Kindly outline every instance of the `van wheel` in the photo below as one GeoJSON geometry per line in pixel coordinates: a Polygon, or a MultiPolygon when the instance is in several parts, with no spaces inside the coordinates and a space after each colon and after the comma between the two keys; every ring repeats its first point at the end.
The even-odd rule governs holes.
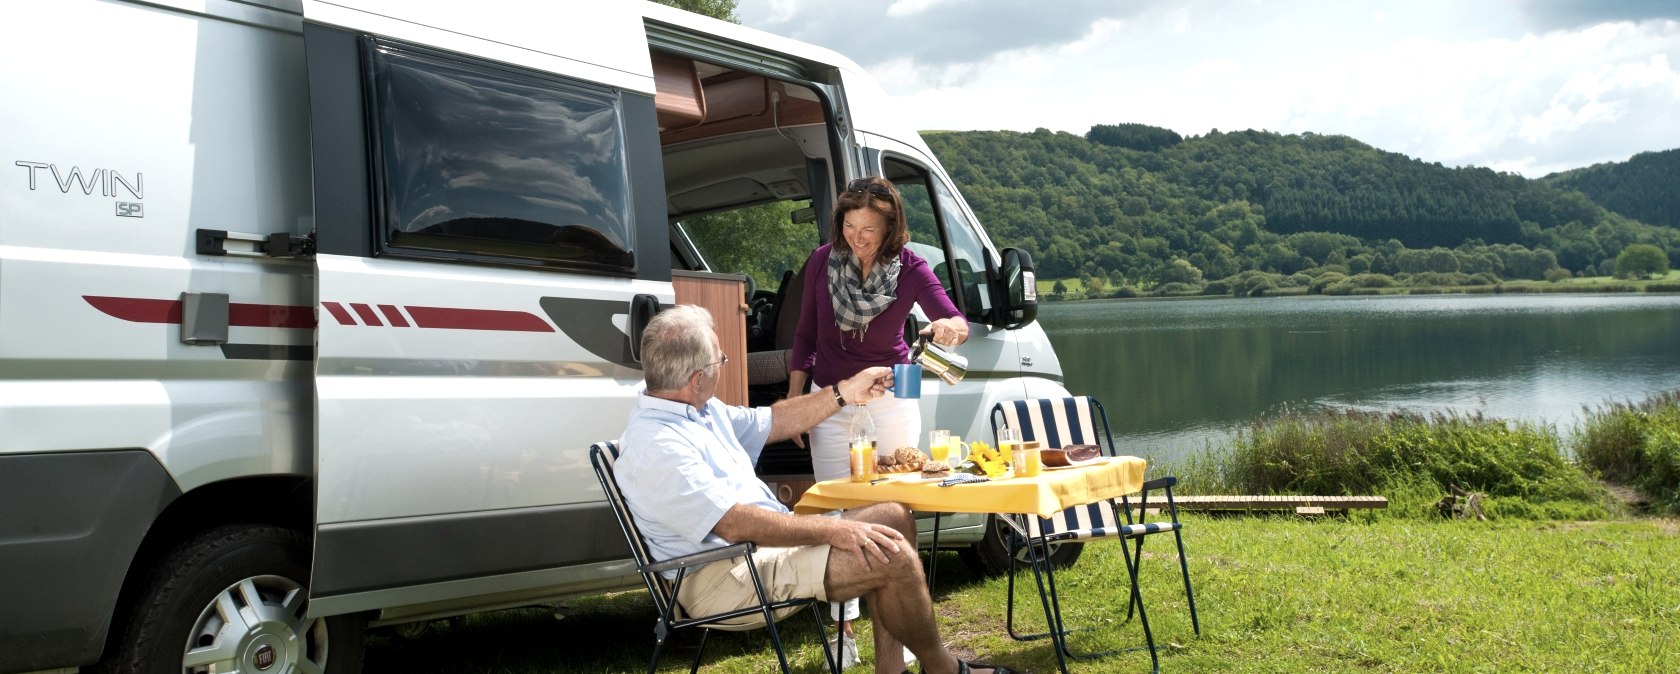
{"type": "Polygon", "coordinates": [[[153,569],[123,624],[113,630],[110,657],[96,671],[118,674],[204,674],[215,672],[278,674],[304,673],[351,674],[360,671],[362,656],[362,623],[358,616],[306,619],[310,552],[307,539],[296,531],[268,525],[247,524],[215,528],[185,542],[153,569]]]}
{"type": "MultiPolygon", "coordinates": [[[[986,531],[981,540],[966,548],[961,549],[959,555],[967,567],[975,574],[985,576],[998,576],[1008,573],[1010,566],[1008,540],[1013,531],[1008,523],[995,514],[987,517],[986,531]]],[[[1059,569],[1068,567],[1076,562],[1084,547],[1081,542],[1050,543],[1050,561],[1059,569]]],[[[1024,547],[1016,551],[1015,558],[1022,570],[1030,572],[1028,553],[1024,547]]]]}

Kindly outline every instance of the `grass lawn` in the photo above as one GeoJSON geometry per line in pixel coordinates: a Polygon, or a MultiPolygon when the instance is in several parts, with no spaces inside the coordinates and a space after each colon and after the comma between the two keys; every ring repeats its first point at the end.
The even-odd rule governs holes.
{"type": "MultiPolygon", "coordinates": [[[[1186,541],[1204,634],[1193,635],[1170,540],[1153,536],[1145,553],[1143,592],[1162,657],[1163,672],[1302,672],[1533,671],[1680,672],[1680,520],[1650,518],[1602,522],[1424,521],[1361,513],[1349,519],[1187,517],[1186,541]]],[[[652,651],[652,611],[643,591],[582,599],[569,604],[561,621],[545,608],[479,614],[414,641],[383,635],[370,639],[365,671],[371,674],[435,672],[499,674],[644,671],[652,651]]],[[[957,653],[1034,672],[1055,672],[1055,659],[1046,641],[1014,642],[1004,633],[1005,582],[969,576],[954,554],[942,555],[936,608],[943,635],[957,653]]],[[[1073,569],[1058,576],[1069,623],[1103,625],[1105,631],[1075,634],[1095,646],[1142,643],[1141,629],[1124,620],[1127,588],[1117,544],[1092,544],[1073,569]]],[[[712,637],[703,668],[707,672],[768,672],[776,669],[767,638],[762,631],[712,637]]],[[[822,671],[809,619],[797,617],[783,623],[799,671],[822,671]]],[[[1071,666],[1074,672],[1147,672],[1147,654],[1129,653],[1071,666]]],[[[679,635],[663,657],[661,671],[686,671],[699,634],[679,635]]]]}

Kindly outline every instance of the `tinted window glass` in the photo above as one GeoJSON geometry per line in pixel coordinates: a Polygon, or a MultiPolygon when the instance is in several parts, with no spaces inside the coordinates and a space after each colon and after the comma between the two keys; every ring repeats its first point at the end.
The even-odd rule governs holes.
{"type": "Polygon", "coordinates": [[[991,308],[986,286],[984,248],[974,231],[974,227],[958,205],[953,190],[942,180],[937,179],[924,167],[894,157],[883,162],[887,174],[892,177],[903,198],[911,239],[907,247],[927,261],[955,304],[971,319],[983,320],[991,308]],[[942,243],[941,230],[946,234],[942,243]]]}
{"type": "Polygon", "coordinates": [[[959,206],[953,191],[943,180],[935,179],[933,183],[940,216],[949,238],[957,287],[961,288],[962,301],[960,305],[969,317],[976,320],[983,320],[991,310],[990,297],[986,289],[985,262],[985,250],[974,230],[974,226],[959,206]]]}
{"type": "Polygon", "coordinates": [[[383,244],[392,251],[618,271],[634,271],[633,235],[619,98],[612,92],[438,54],[375,42],[371,54],[382,188],[383,244]]]}

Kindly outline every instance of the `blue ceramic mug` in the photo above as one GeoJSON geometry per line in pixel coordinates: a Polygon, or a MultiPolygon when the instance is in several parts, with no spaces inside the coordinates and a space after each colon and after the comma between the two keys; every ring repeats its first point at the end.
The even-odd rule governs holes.
{"type": "Polygon", "coordinates": [[[893,394],[895,398],[912,399],[920,398],[921,388],[922,370],[921,365],[913,364],[897,364],[893,366],[893,394]]]}

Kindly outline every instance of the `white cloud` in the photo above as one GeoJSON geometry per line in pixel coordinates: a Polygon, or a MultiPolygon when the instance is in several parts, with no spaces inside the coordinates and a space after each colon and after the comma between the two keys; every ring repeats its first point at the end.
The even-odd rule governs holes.
{"type": "MultiPolygon", "coordinates": [[[[1650,18],[1649,6],[1599,9],[1645,20],[1581,23],[1579,11],[1532,0],[1466,3],[1449,0],[1381,0],[1365,3],[1192,0],[1125,3],[1126,13],[1086,4],[1083,28],[1039,22],[1031,39],[1003,39],[1021,31],[1019,16],[985,0],[899,0],[863,20],[875,33],[860,52],[849,49],[846,27],[790,35],[837,49],[865,65],[921,129],[1032,129],[1040,127],[1083,134],[1092,124],[1138,122],[1167,127],[1188,135],[1248,128],[1347,135],[1381,148],[1448,165],[1477,165],[1535,175],[1680,146],[1680,124],[1673,121],[1680,104],[1680,20],[1650,18]],[[927,36],[958,32],[932,44],[927,36]]],[[[836,5],[802,5],[778,22],[783,27],[817,25],[805,20],[836,5]]],[[[743,21],[783,34],[775,26],[756,23],[761,1],[742,0],[743,21]]]]}
{"type": "Polygon", "coordinates": [[[896,0],[885,9],[886,17],[898,19],[930,11],[942,5],[948,5],[958,3],[962,0],[896,0]]]}

